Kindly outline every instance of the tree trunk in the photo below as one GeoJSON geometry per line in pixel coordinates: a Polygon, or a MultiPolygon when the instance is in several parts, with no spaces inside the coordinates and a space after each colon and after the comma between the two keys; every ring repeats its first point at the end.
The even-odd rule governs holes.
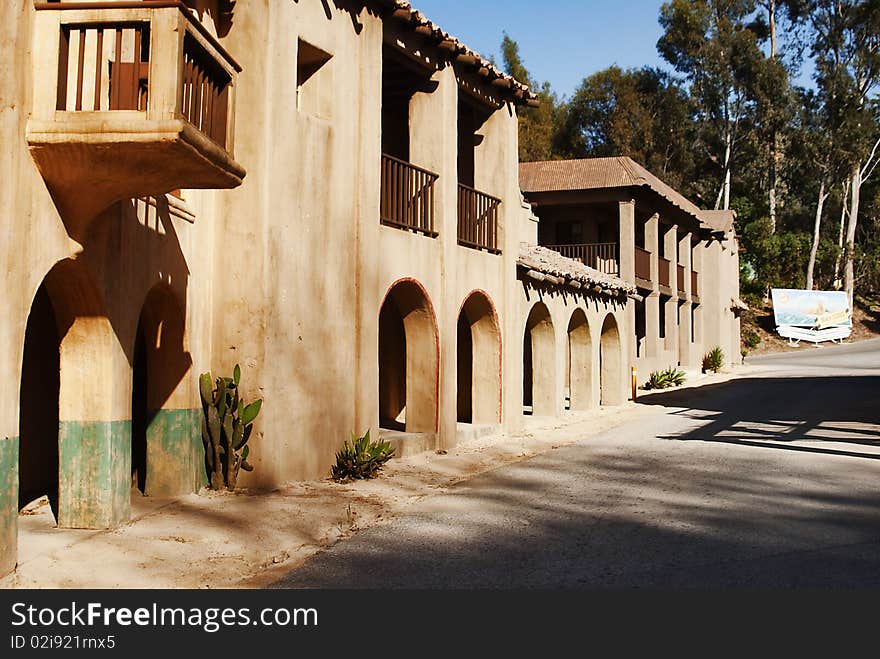
{"type": "Polygon", "coordinates": [[[854,297],[854,245],[856,229],[858,218],[861,182],[861,164],[857,163],[853,168],[852,172],[851,191],[851,200],[846,238],[845,281],[845,287],[849,300],[850,309],[852,312],[854,297]]]}
{"type": "Polygon", "coordinates": [[[849,190],[849,178],[844,182],[841,200],[841,213],[839,226],[838,243],[838,252],[835,260],[834,273],[834,290],[841,290],[841,268],[847,212],[847,198],[849,190]]]}
{"type": "Polygon", "coordinates": [[[825,181],[822,179],[818,196],[814,227],[813,239],[806,276],[806,289],[811,291],[814,287],[814,274],[815,264],[820,235],[821,221],[824,203],[828,195],[825,192],[825,181]]]}
{"type": "MultiPolygon", "coordinates": [[[[770,145],[768,181],[769,208],[770,228],[771,234],[775,233],[777,216],[777,197],[776,193],[777,159],[778,154],[777,143],[777,135],[775,129],[770,136],[770,145]]],[[[770,34],[770,59],[775,61],[777,50],[776,17],[776,0],[769,0],[768,7],[770,34]]]]}
{"type": "Polygon", "coordinates": [[[724,179],[715,204],[715,210],[723,209],[724,210],[729,210],[731,175],[730,166],[730,162],[732,146],[732,137],[729,129],[725,131],[725,151],[723,165],[724,179]],[[723,206],[721,205],[723,200],[723,206]]]}

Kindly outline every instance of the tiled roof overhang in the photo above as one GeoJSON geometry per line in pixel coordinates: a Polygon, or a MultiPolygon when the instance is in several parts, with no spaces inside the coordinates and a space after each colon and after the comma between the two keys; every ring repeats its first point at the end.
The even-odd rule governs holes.
{"type": "Polygon", "coordinates": [[[443,30],[417,10],[407,0],[367,0],[363,4],[372,5],[380,9],[385,20],[394,20],[434,43],[447,61],[472,69],[498,95],[511,103],[534,107],[539,104],[538,97],[524,84],[499,69],[492,63],[443,30]]]}
{"type": "Polygon", "coordinates": [[[540,246],[525,243],[521,243],[516,265],[531,273],[540,274],[531,278],[552,284],[568,286],[588,292],[611,297],[634,297],[637,291],[635,287],[618,277],[600,272],[583,264],[579,261],[565,257],[553,250],[540,246]]]}

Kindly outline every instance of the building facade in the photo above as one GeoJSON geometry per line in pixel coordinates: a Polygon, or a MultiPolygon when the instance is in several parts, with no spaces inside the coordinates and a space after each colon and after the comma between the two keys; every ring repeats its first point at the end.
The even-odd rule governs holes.
{"type": "Polygon", "coordinates": [[[9,3],[2,8],[0,43],[10,57],[0,71],[0,201],[3,209],[6,313],[0,328],[0,362],[12,384],[0,403],[0,574],[16,566],[18,510],[45,495],[60,528],[112,528],[130,519],[132,496],[171,496],[198,491],[205,481],[198,374],[228,374],[240,363],[244,397],[264,399],[248,459],[256,468],[239,482],[254,489],[325,476],[348,433],[379,429],[402,453],[449,447],[475,432],[517,430],[527,415],[545,416],[625,401],[632,357],[636,280],[584,265],[538,245],[543,219],[521,200],[516,108],[535,102],[531,92],[402,2],[171,0],[9,3]]]}

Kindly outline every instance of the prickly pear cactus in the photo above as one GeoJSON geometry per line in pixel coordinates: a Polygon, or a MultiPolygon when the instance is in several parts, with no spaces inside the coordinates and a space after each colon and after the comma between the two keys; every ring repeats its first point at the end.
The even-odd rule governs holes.
{"type": "Polygon", "coordinates": [[[232,378],[219,377],[214,380],[210,372],[200,375],[199,384],[203,410],[202,436],[206,453],[206,461],[212,489],[219,490],[225,486],[230,491],[235,490],[239,470],[252,471],[253,467],[247,461],[250,449],[247,443],[252,433],[254,421],[261,409],[262,398],[246,405],[239,394],[241,368],[236,364],[232,378]]]}

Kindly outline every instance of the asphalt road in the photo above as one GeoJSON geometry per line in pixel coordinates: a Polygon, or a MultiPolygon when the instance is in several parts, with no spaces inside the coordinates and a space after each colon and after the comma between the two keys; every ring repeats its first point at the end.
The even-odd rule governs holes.
{"type": "Polygon", "coordinates": [[[818,587],[873,588],[880,586],[880,340],[840,346],[803,347],[797,352],[751,360],[758,372],[727,383],[643,398],[645,404],[673,406],[575,444],[479,476],[444,494],[420,502],[412,514],[362,532],[320,554],[281,580],[276,587],[311,588],[655,588],[818,587]]]}

